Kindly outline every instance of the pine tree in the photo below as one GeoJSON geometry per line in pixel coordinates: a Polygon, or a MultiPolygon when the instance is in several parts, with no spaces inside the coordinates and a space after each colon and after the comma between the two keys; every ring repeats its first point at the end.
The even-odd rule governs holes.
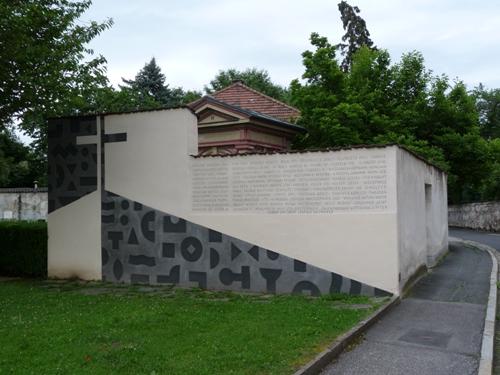
{"type": "Polygon", "coordinates": [[[169,85],[165,83],[166,79],[160,68],[157,64],[154,56],[137,74],[133,80],[122,79],[125,84],[121,89],[130,89],[135,90],[146,96],[153,98],[154,100],[162,105],[169,106],[174,106],[179,104],[182,102],[184,94],[183,90],[179,88],[169,88],[169,85]]]}
{"type": "Polygon", "coordinates": [[[341,66],[344,71],[348,71],[352,63],[354,53],[362,46],[366,46],[372,49],[377,49],[370,38],[370,34],[366,27],[366,23],[358,14],[361,10],[356,6],[351,6],[345,1],[341,1],[338,5],[344,30],[346,30],[346,34],[342,37],[342,41],[348,43],[339,43],[338,46],[341,49],[344,56],[341,66]]]}

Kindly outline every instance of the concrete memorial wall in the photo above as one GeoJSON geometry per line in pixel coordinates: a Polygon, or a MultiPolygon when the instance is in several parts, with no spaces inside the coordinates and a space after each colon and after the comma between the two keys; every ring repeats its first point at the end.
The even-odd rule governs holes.
{"type": "Polygon", "coordinates": [[[116,282],[169,283],[206,288],[278,293],[304,293],[316,295],[335,292],[375,295],[400,292],[403,285],[419,267],[429,264],[447,249],[446,196],[446,175],[397,146],[347,149],[338,151],[248,155],[221,157],[194,157],[197,149],[197,119],[187,108],[157,111],[104,115],[93,118],[56,119],[50,123],[49,160],[52,176],[49,192],[49,275],[59,277],[75,276],[87,279],[103,279],[116,282]]]}

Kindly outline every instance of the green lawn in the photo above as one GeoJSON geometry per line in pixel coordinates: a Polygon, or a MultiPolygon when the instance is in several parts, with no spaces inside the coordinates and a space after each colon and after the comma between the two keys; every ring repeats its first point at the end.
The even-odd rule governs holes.
{"type": "Polygon", "coordinates": [[[160,287],[128,286],[113,286],[109,284],[47,281],[0,281],[0,374],[183,374],[288,374],[312,358],[337,336],[351,327],[381,304],[383,300],[340,295],[318,298],[291,296],[265,296],[160,287]]]}

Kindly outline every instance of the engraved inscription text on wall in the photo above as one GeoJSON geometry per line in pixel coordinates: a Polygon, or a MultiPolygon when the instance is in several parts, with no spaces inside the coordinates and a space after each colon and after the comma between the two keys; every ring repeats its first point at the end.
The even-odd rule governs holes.
{"type": "Polygon", "coordinates": [[[215,157],[201,158],[193,160],[192,179],[192,209],[196,212],[234,212],[288,214],[322,214],[361,211],[383,211],[388,208],[387,169],[386,152],[372,149],[370,153],[360,152],[321,152],[297,154],[260,155],[227,157],[215,157]]]}

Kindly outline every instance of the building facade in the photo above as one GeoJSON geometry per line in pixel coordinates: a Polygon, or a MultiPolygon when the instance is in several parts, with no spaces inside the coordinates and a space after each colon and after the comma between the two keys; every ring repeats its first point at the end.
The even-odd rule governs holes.
{"type": "Polygon", "coordinates": [[[281,151],[290,149],[292,141],[296,135],[305,132],[304,128],[294,123],[301,113],[297,109],[259,92],[247,86],[240,81],[236,81],[231,85],[210,95],[205,96],[189,105],[198,117],[198,151],[199,155],[230,154],[239,154],[251,152],[281,151]]]}

